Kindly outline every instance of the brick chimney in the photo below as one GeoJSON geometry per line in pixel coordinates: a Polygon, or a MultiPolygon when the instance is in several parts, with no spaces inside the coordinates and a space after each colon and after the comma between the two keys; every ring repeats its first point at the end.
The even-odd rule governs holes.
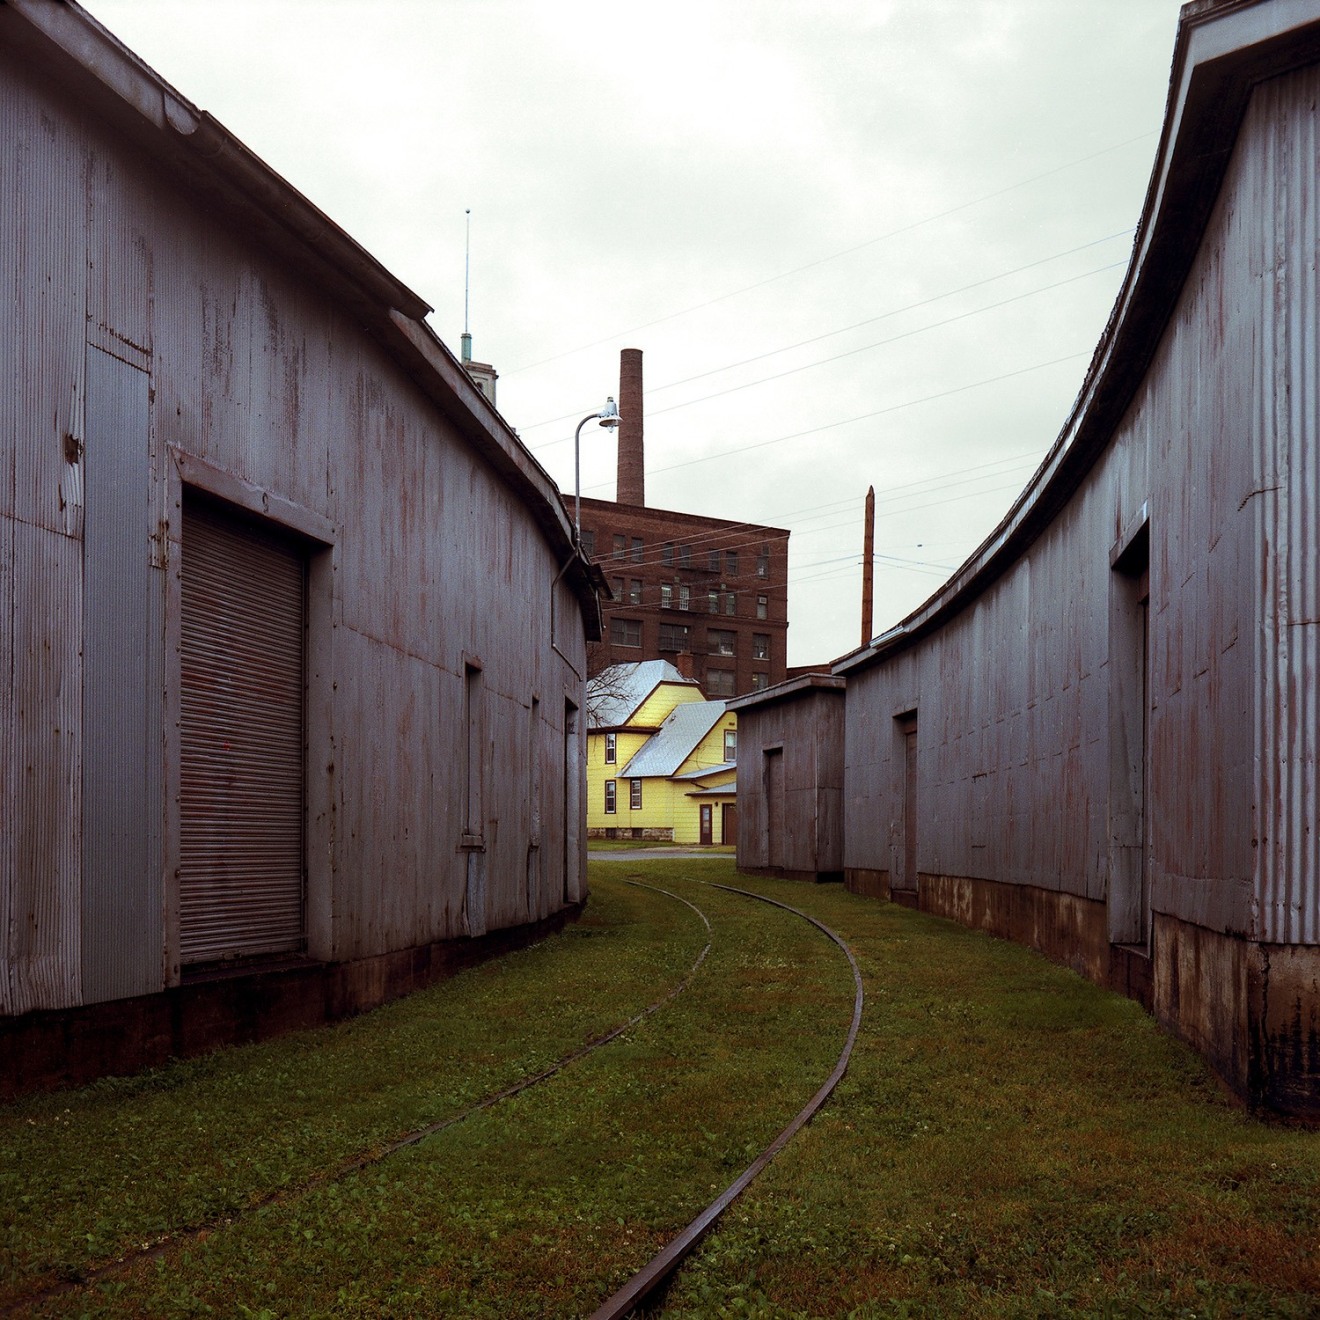
{"type": "Polygon", "coordinates": [[[642,350],[625,348],[621,351],[618,405],[621,421],[618,431],[618,461],[616,491],[616,501],[621,504],[645,506],[644,483],[642,350]]]}

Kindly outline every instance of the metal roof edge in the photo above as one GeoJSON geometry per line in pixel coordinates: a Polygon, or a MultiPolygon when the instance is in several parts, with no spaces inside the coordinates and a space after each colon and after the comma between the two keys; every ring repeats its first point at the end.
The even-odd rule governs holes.
{"type": "Polygon", "coordinates": [[[732,699],[726,703],[729,710],[734,712],[783,700],[788,700],[811,691],[843,691],[846,685],[844,679],[836,674],[823,672],[800,675],[758,692],[749,693],[732,699]]]}
{"type": "Polygon", "coordinates": [[[1196,254],[1218,195],[1251,89],[1262,80],[1320,60],[1320,0],[1192,0],[1180,11],[1164,119],[1127,272],[1068,419],[1036,472],[995,529],[936,593],[892,628],[832,664],[832,672],[842,676],[880,662],[955,616],[1009,569],[1056,516],[1103,453],[1152,360],[1196,254]]]}
{"type": "Polygon", "coordinates": [[[74,0],[2,0],[0,13],[22,21],[27,28],[2,30],[28,56],[60,74],[72,93],[81,96],[136,148],[168,170],[172,183],[204,201],[219,203],[249,236],[273,249],[345,308],[443,412],[530,510],[559,559],[577,560],[572,582],[590,634],[601,634],[599,598],[605,580],[575,544],[572,526],[558,488],[423,318],[433,309],[346,232],[214,118],[191,103],[74,0]]]}

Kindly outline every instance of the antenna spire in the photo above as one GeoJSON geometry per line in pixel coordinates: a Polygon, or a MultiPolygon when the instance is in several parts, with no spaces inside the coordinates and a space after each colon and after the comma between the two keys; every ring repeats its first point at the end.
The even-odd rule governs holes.
{"type": "Polygon", "coordinates": [[[469,329],[470,256],[470,208],[465,208],[465,269],[464,292],[464,321],[461,342],[461,360],[466,365],[472,361],[472,339],[469,329]]]}

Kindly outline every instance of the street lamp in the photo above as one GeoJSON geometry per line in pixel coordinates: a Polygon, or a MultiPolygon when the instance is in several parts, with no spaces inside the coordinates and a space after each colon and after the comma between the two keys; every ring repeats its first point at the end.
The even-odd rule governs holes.
{"type": "Polygon", "coordinates": [[[603,408],[586,416],[578,424],[574,435],[575,457],[575,539],[579,546],[581,541],[580,512],[580,433],[585,423],[597,418],[600,426],[609,429],[619,427],[621,420],[616,403],[611,395],[603,408]]]}

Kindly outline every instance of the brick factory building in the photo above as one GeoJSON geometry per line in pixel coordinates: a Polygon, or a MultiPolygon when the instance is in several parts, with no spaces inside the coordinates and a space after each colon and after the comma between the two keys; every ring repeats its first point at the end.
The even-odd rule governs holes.
{"type": "Polygon", "coordinates": [[[699,682],[708,698],[726,698],[767,688],[786,679],[788,530],[649,507],[644,502],[642,351],[625,348],[621,354],[617,501],[581,499],[583,548],[600,566],[612,590],[612,599],[603,602],[604,640],[592,649],[590,664],[593,674],[610,664],[665,659],[699,682]]]}

